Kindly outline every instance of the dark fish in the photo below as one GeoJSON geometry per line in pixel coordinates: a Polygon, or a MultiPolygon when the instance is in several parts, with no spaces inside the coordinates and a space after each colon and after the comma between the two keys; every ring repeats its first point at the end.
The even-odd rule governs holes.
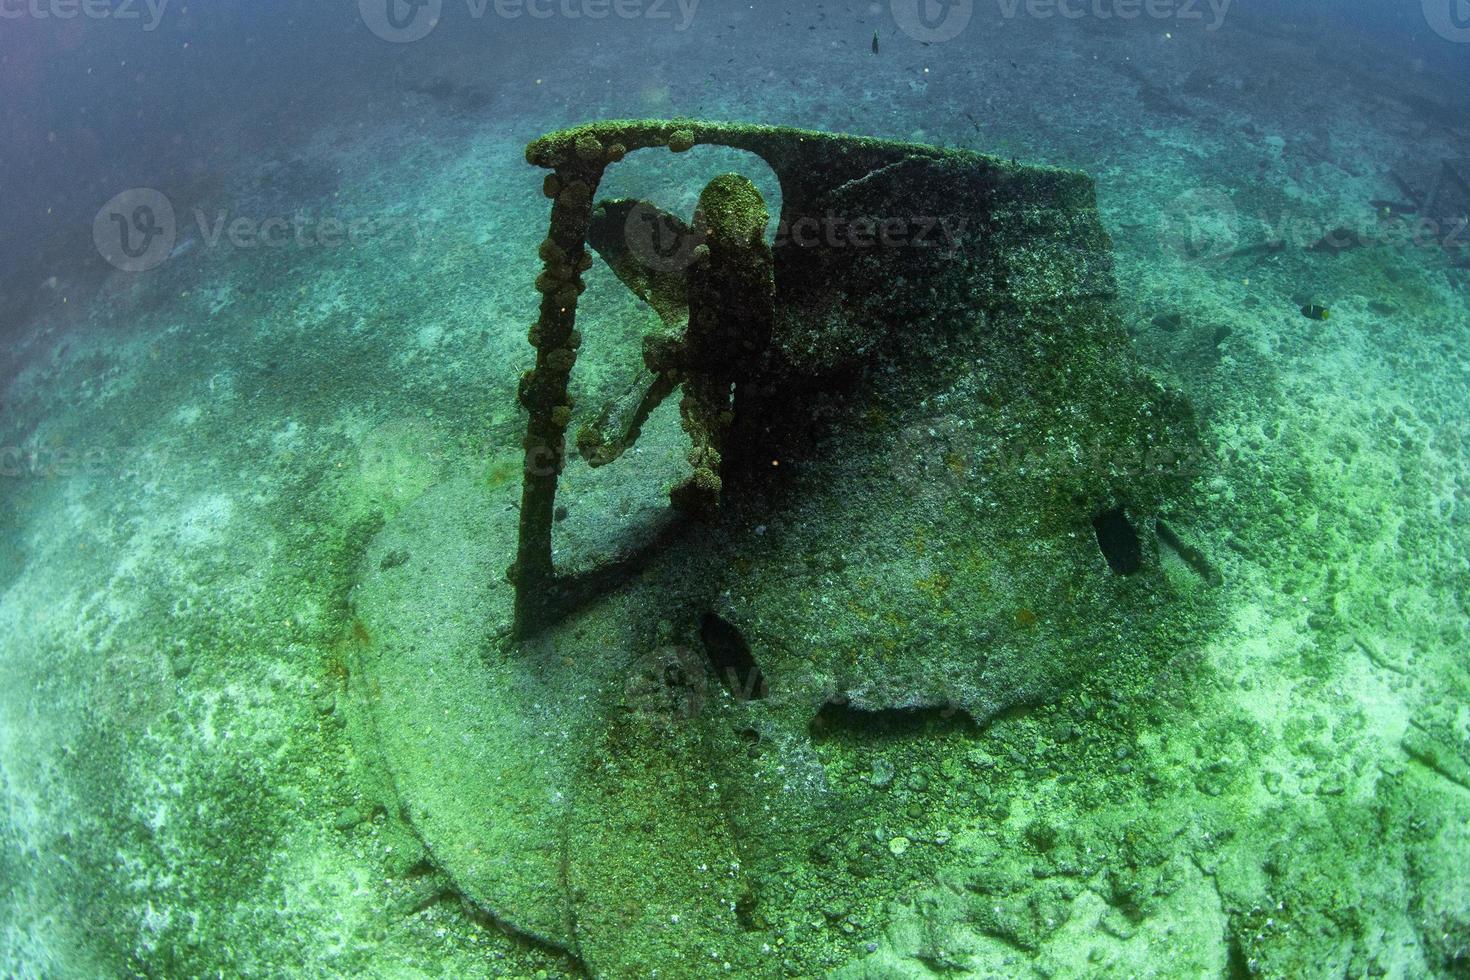
{"type": "Polygon", "coordinates": [[[872,53],[876,55],[879,53],[879,40],[878,33],[875,31],[873,35],[871,47],[872,53]]]}
{"type": "Polygon", "coordinates": [[[1309,304],[1301,308],[1302,315],[1310,319],[1320,321],[1328,320],[1330,316],[1330,310],[1322,306],[1315,304],[1309,304]]]}

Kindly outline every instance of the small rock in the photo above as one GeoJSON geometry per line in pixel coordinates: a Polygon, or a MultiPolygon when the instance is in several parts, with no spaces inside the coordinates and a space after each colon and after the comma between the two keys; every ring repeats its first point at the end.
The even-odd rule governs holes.
{"type": "Polygon", "coordinates": [[[906,836],[896,836],[889,841],[888,846],[889,850],[894,856],[899,857],[906,853],[912,843],[906,836]]]}
{"type": "Polygon", "coordinates": [[[1098,926],[1106,933],[1120,940],[1127,940],[1132,938],[1136,930],[1116,908],[1108,908],[1099,919],[1098,926]]]}
{"type": "Polygon", "coordinates": [[[869,782],[874,788],[885,789],[891,785],[895,776],[895,768],[890,760],[880,757],[873,761],[869,782]]]}
{"type": "Polygon", "coordinates": [[[972,749],[967,755],[967,760],[970,765],[983,771],[993,769],[995,765],[995,760],[987,753],[978,749],[972,749]]]}
{"type": "Polygon", "coordinates": [[[364,821],[364,816],[358,809],[350,807],[339,812],[334,821],[334,826],[337,830],[344,831],[351,829],[364,821]]]}

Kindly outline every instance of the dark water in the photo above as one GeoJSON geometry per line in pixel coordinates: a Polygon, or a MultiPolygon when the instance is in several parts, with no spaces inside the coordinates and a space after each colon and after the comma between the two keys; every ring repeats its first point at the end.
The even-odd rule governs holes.
{"type": "MultiPolygon", "coordinates": [[[[474,87],[463,107],[469,112],[535,115],[555,105],[572,118],[589,99],[606,115],[638,114],[633,96],[646,80],[700,75],[704,67],[735,54],[744,65],[773,73],[762,84],[780,84],[805,64],[822,61],[834,95],[879,74],[865,56],[872,31],[889,40],[887,59],[912,57],[911,44],[889,9],[865,3],[676,3],[672,0],[566,12],[554,3],[524,5],[450,0],[442,4],[437,26],[412,44],[383,41],[366,25],[367,15],[350,3],[182,4],[18,0],[8,8],[0,37],[0,67],[6,92],[1,155],[9,213],[1,233],[9,306],[24,304],[35,281],[86,260],[66,253],[76,229],[117,187],[184,187],[212,179],[239,147],[285,154],[312,128],[345,115],[381,118],[401,113],[405,88],[438,82],[474,87]],[[559,91],[527,92],[525,76],[551,64],[559,67],[559,91]],[[598,77],[577,67],[607,57],[617,62],[614,79],[598,77]],[[830,63],[823,56],[830,43],[843,44],[851,58],[830,63]],[[650,39],[658,42],[658,57],[648,57],[650,39]]],[[[966,27],[927,55],[951,63],[1008,58],[999,30],[1003,22],[1029,18],[1056,26],[1099,25],[1122,36],[1149,31],[1252,33],[1293,37],[1303,44],[1303,63],[1272,63],[1272,72],[1311,74],[1314,59],[1396,74],[1431,70],[1444,73],[1443,94],[1467,77],[1462,37],[1468,16],[1454,1],[1319,3],[1264,2],[1159,4],[1160,17],[1126,4],[1036,4],[987,2],[935,4],[914,16],[946,33],[962,17],[966,27]]],[[[404,3],[394,16],[409,26],[433,8],[404,3]]],[[[877,131],[902,125],[875,110],[862,128],[877,131]]],[[[720,92],[732,112],[756,93],[720,92]]],[[[691,113],[702,99],[686,92],[672,109],[691,113]]],[[[386,12],[379,31],[408,37],[419,29],[396,32],[386,12]]]]}

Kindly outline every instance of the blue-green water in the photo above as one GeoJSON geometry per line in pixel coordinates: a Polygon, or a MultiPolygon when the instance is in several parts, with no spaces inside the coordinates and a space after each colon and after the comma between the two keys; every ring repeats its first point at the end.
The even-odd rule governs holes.
{"type": "Polygon", "coordinates": [[[1335,5],[1039,0],[735,3],[706,0],[444,0],[192,5],[0,1],[0,645],[0,975],[17,976],[1457,977],[1470,972],[1470,229],[1470,11],[1455,0],[1335,5]],[[522,485],[558,456],[548,581],[520,574],[521,597],[549,597],[532,624],[505,575],[545,494],[522,485]],[[575,443],[646,393],[662,370],[670,391],[606,467],[575,443]],[[884,143],[704,126],[701,121],[792,127],[884,143]],[[678,122],[604,128],[526,145],[567,126],[640,118],[678,122]],[[535,405],[568,445],[548,448],[535,405]],[[720,236],[748,219],[764,236],[720,236]]]}

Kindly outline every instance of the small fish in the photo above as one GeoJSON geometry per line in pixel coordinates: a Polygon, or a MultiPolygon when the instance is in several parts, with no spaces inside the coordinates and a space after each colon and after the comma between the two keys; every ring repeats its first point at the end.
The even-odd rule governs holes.
{"type": "Polygon", "coordinates": [[[1310,319],[1320,321],[1327,321],[1330,317],[1330,310],[1322,306],[1315,304],[1308,304],[1301,308],[1302,315],[1310,319]]]}
{"type": "Polygon", "coordinates": [[[871,46],[871,50],[874,55],[879,54],[879,37],[877,32],[875,31],[873,35],[871,46]]]}

